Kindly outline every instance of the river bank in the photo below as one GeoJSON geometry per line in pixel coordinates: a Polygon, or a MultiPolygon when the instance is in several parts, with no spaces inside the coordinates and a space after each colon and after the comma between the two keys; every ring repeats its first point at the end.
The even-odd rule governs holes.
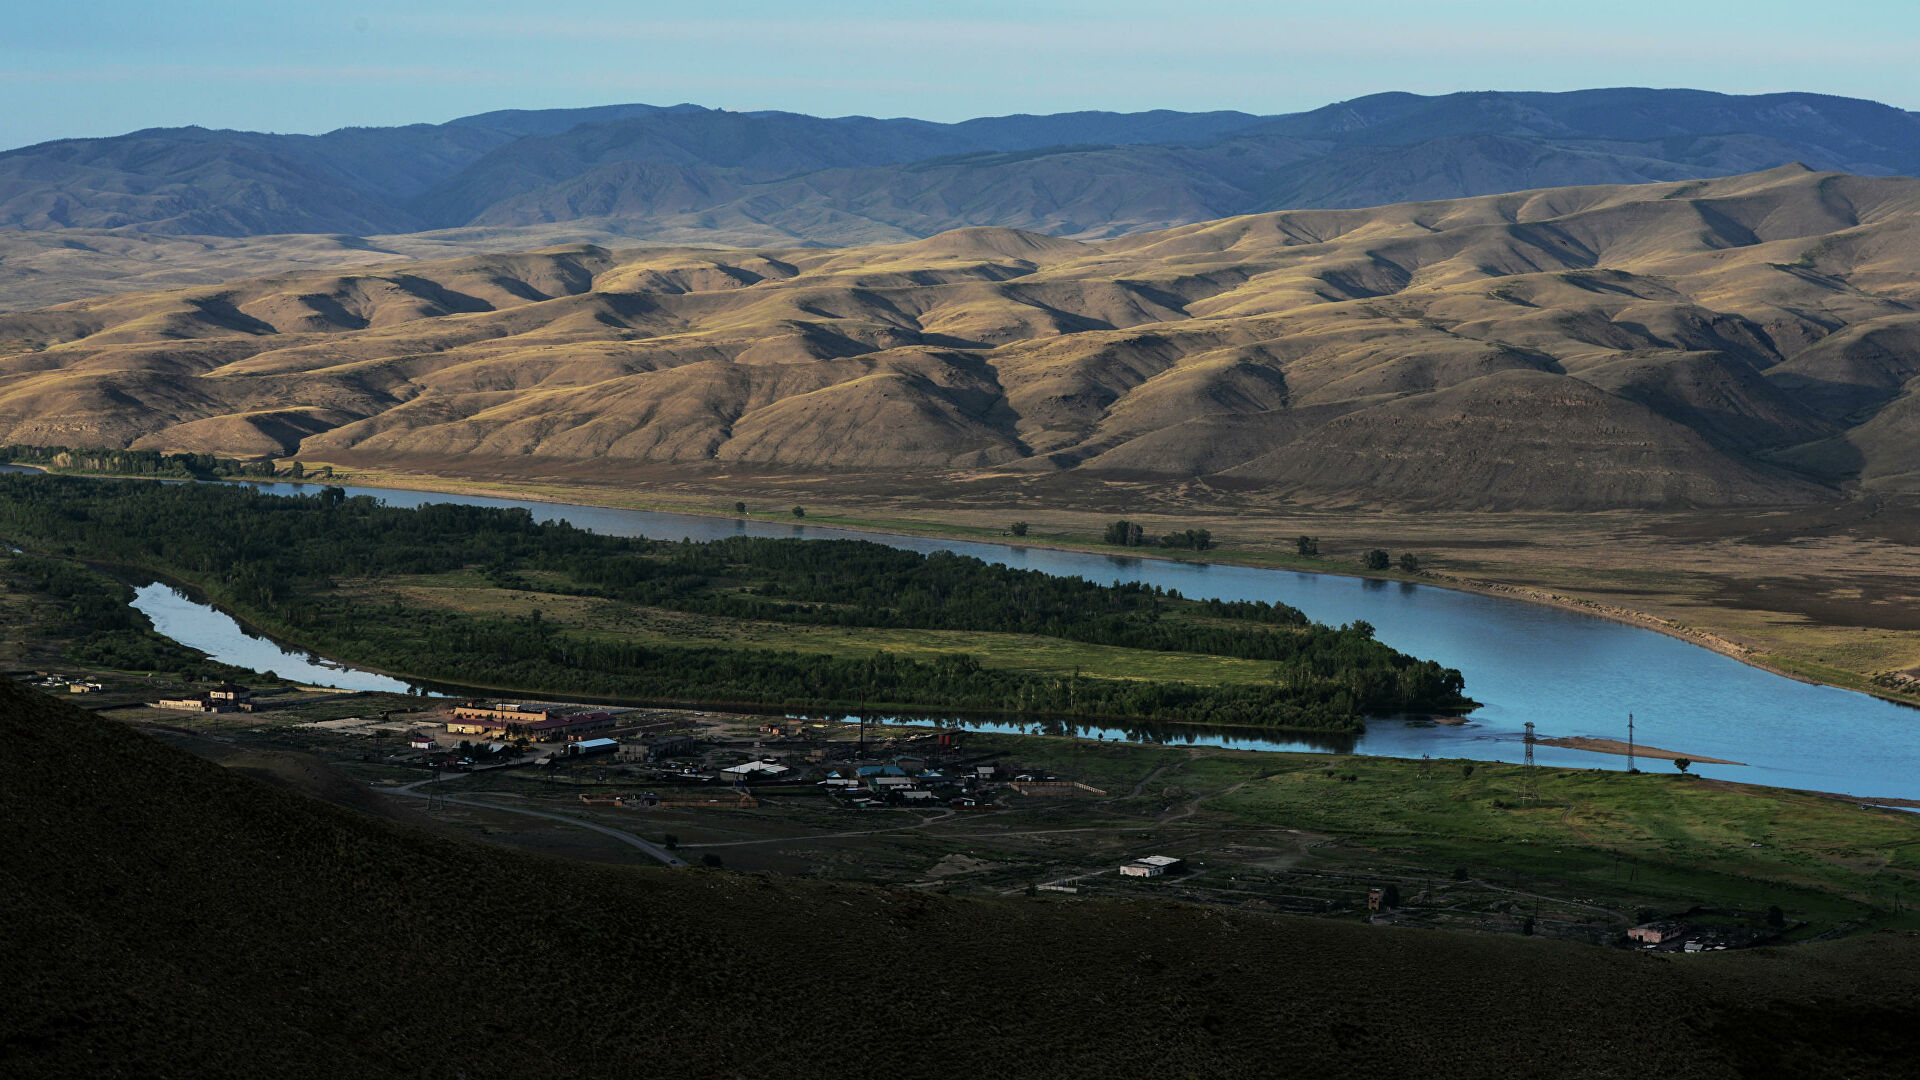
{"type": "Polygon", "coordinates": [[[1661,760],[1685,760],[1691,763],[1736,766],[1746,766],[1744,762],[1735,761],[1679,752],[1606,738],[1577,736],[1573,737],[1536,737],[1535,744],[1569,748],[1621,756],[1640,757],[1661,760]]]}
{"type": "MultiPolygon", "coordinates": [[[[1674,571],[1629,570],[1611,574],[1601,545],[1583,542],[1590,561],[1568,565],[1563,551],[1546,567],[1490,565],[1480,574],[1462,572],[1456,557],[1417,572],[1364,570],[1331,551],[1324,557],[1303,557],[1231,535],[1247,527],[1245,515],[1201,515],[1228,533],[1227,543],[1199,557],[1147,548],[1117,548],[1100,542],[1085,512],[1054,511],[1045,531],[1016,537],[1008,530],[953,521],[937,507],[916,508],[912,516],[877,516],[872,499],[837,491],[832,496],[865,509],[831,508],[788,520],[763,509],[743,517],[715,506],[723,497],[705,489],[688,493],[685,480],[674,481],[681,494],[664,494],[657,488],[644,496],[589,481],[496,480],[355,464],[309,463],[309,475],[291,483],[336,483],[387,490],[686,515],[718,521],[781,522],[804,528],[996,544],[1124,558],[1269,569],[1380,582],[1403,582],[1539,605],[1645,629],[1695,645],[1783,678],[1861,693],[1902,705],[1920,706],[1920,633],[1896,633],[1897,641],[1879,641],[1875,657],[1911,667],[1853,664],[1871,632],[1864,628],[1813,625],[1804,613],[1730,605],[1717,595],[1686,599],[1703,589],[1666,585],[1642,607],[1576,594],[1575,584],[1602,589],[1616,599],[1631,599],[1635,576],[1675,576],[1674,571]],[[1675,602],[1677,591],[1689,606],[1689,621],[1653,609],[1675,602]],[[1746,623],[1735,629],[1695,625],[1701,622],[1746,623]],[[331,477],[312,477],[312,470],[322,466],[335,470],[331,477]],[[1813,648],[1788,639],[1808,636],[1818,639],[1813,648]],[[1783,641],[1748,643],[1766,633],[1783,641]]],[[[1470,538],[1480,559],[1488,549],[1559,551],[1538,538],[1547,533],[1567,543],[1566,523],[1534,514],[1497,524],[1522,536],[1470,538]]],[[[1289,509],[1289,527],[1315,528],[1320,510],[1289,509]]],[[[1401,549],[1418,543],[1394,539],[1405,526],[1387,515],[1384,542],[1401,549]]],[[[1746,594],[1779,588],[1761,581],[1746,594]]],[[[1885,604],[1853,605],[1871,611],[1885,604]]],[[[43,472],[39,466],[10,466],[43,472]]]]}
{"type": "MultiPolygon", "coordinates": [[[[856,532],[1017,545],[1032,548],[1117,557],[1270,569],[1382,582],[1404,582],[1524,602],[1639,627],[1692,644],[1786,679],[1862,693],[1902,705],[1920,706],[1920,682],[1902,681],[1899,667],[1850,668],[1834,663],[1835,658],[1785,641],[1747,643],[1759,634],[1804,632],[1805,612],[1730,606],[1714,595],[1691,601],[1692,622],[1660,613],[1657,603],[1638,607],[1576,594],[1582,577],[1616,597],[1629,590],[1608,576],[1606,544],[1582,541],[1581,548],[1596,555],[1590,564],[1563,565],[1568,553],[1546,545],[1539,550],[1556,556],[1548,567],[1487,567],[1522,580],[1504,580],[1447,566],[1429,566],[1418,572],[1365,570],[1334,552],[1317,559],[1250,544],[1231,535],[1249,525],[1246,514],[1222,515],[1207,507],[1195,511],[1198,520],[1213,523],[1228,534],[1226,544],[1199,555],[1175,554],[1149,548],[1116,548],[1101,542],[1087,511],[1059,510],[1047,517],[1047,530],[1016,537],[1008,529],[966,524],[933,507],[908,516],[875,516],[887,507],[845,492],[816,491],[864,509],[815,511],[786,523],[856,532]],[[1701,614],[1748,624],[1734,629],[1696,625],[1701,614]],[[1911,688],[1910,692],[1874,682],[1876,676],[1911,688]],[[1525,583],[1527,576],[1546,579],[1540,584],[1525,583]]],[[[706,490],[676,495],[639,495],[587,482],[505,481],[335,463],[333,481],[369,487],[679,514],[722,520],[743,520],[715,505],[729,497],[706,490]]],[[[1504,545],[1544,544],[1543,535],[1564,538],[1566,522],[1549,515],[1528,515],[1491,526],[1497,534],[1511,526],[1524,537],[1470,537],[1477,558],[1504,545]]],[[[1920,632],[1905,634],[1884,653],[1920,672],[1920,632]]],[[[1395,538],[1407,525],[1387,514],[1380,542],[1399,549],[1418,547],[1425,536],[1395,538]]],[[[1289,525],[1309,529],[1332,524],[1323,510],[1288,508],[1289,525]]],[[[1829,626],[1842,641],[1822,644],[1850,658],[1860,648],[1848,626],[1829,626]]],[[[1629,584],[1649,571],[1631,564],[1622,570],[1629,584]]],[[[782,518],[762,510],[744,519],[763,523],[782,518]]],[[[1608,515],[1582,515],[1601,518],[1611,534],[1627,519],[1608,520],[1608,515]]],[[[1493,515],[1483,515],[1472,526],[1485,531],[1493,515]]],[[[1011,516],[1025,511],[1009,505],[996,511],[1011,516]]],[[[1279,530],[1279,542],[1290,543],[1289,528],[1279,530]]],[[[1338,515],[1350,527],[1353,513],[1338,515]]],[[[1920,552],[1915,552],[1915,570],[1920,573],[1920,552]]],[[[1453,528],[1459,516],[1443,516],[1453,528]]]]}

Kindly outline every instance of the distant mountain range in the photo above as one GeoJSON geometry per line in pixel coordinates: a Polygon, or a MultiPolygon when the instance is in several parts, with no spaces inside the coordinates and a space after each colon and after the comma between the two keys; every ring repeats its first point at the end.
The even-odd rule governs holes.
{"type": "Polygon", "coordinates": [[[85,229],[231,237],[294,233],[385,234],[584,223],[601,233],[678,243],[839,245],[909,240],[962,226],[1003,226],[1078,238],[1112,237],[1238,214],[1293,208],[1347,208],[1568,185],[1685,180],[1744,173],[1798,161],[1816,169],[1871,175],[1920,173],[1920,115],[1873,102],[1804,93],[1735,96],[1688,90],[1609,89],[1559,93],[1379,94],[1298,114],[1265,117],[1237,112],[1076,113],[985,118],[956,123],[628,105],[587,109],[491,112],[433,125],[343,129],[314,137],[184,128],[51,142],[0,153],[0,227],[34,230],[85,229]]]}

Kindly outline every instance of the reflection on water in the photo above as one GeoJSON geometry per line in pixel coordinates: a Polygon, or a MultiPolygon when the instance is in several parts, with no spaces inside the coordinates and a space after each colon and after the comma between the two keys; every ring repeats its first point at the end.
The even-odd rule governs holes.
{"type": "Polygon", "coordinates": [[[927,726],[1012,734],[1039,735],[1171,746],[1208,746],[1247,750],[1342,754],[1355,753],[1358,737],[1340,734],[1264,732],[1256,729],[1167,724],[1076,723],[1059,719],[989,719],[954,717],[930,718],[891,715],[881,722],[892,725],[927,726]]]}
{"type": "Polygon", "coordinates": [[[413,692],[409,683],[391,677],[350,668],[306,652],[289,649],[269,639],[251,633],[226,614],[193,599],[170,585],[155,583],[137,587],[134,607],[146,614],[160,633],[181,643],[204,652],[217,661],[259,672],[270,672],[297,683],[363,691],[413,692]]]}
{"type": "MultiPolygon", "coordinates": [[[[540,521],[560,520],[607,535],[700,540],[739,535],[868,540],[919,552],[948,550],[1011,566],[1105,582],[1147,582],[1197,598],[1264,600],[1294,605],[1318,621],[1336,625],[1364,619],[1394,648],[1462,670],[1470,696],[1485,703],[1464,726],[1433,726],[1391,719],[1373,721],[1349,750],[1364,754],[1519,761],[1524,723],[1534,721],[1542,737],[1593,736],[1624,739],[1627,712],[1635,713],[1639,743],[1691,755],[1747,762],[1748,767],[1695,764],[1692,771],[1712,777],[1869,796],[1920,797],[1920,712],[1853,692],[1795,682],[1653,631],[1524,602],[1415,584],[1153,558],[1062,551],[1010,543],[922,538],[836,529],[781,519],[733,519],[352,486],[346,491],[406,507],[437,503],[526,508],[540,521]]],[[[1194,736],[1195,743],[1270,749],[1330,749],[1309,738],[1213,733],[1194,736]]],[[[1624,768],[1622,757],[1539,745],[1535,757],[1544,766],[1624,768]]],[[[257,488],[279,494],[311,493],[319,484],[259,483],[257,488]]],[[[1184,742],[1185,733],[1162,736],[1184,742]]]]}

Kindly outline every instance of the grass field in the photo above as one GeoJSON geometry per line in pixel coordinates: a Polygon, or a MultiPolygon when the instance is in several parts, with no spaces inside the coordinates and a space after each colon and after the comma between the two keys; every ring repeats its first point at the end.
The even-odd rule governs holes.
{"type": "Polygon", "coordinates": [[[524,616],[537,609],[543,618],[586,635],[646,643],[787,650],[857,657],[884,651],[920,661],[958,653],[972,655],[982,666],[1065,676],[1076,672],[1093,677],[1223,684],[1248,684],[1272,681],[1273,664],[1225,657],[1110,647],[1036,635],[964,631],[810,626],[722,618],[591,598],[491,587],[473,573],[349,583],[344,587],[373,602],[396,596],[415,606],[450,609],[481,616],[524,616]]]}
{"type": "Polygon", "coordinates": [[[1802,792],[1670,775],[1537,768],[1495,763],[1145,747],[1040,737],[978,736],[969,746],[1001,749],[1124,796],[1138,784],[1145,803],[1193,809],[1177,826],[1199,841],[1289,829],[1318,833],[1357,853],[1337,861],[1392,862],[1415,876],[1443,878],[1456,868],[1503,876],[1560,897],[1611,898],[1619,906],[1765,908],[1776,903],[1824,929],[1845,921],[1870,920],[1874,925],[1920,928],[1910,906],[1920,894],[1920,816],[1802,792]]]}

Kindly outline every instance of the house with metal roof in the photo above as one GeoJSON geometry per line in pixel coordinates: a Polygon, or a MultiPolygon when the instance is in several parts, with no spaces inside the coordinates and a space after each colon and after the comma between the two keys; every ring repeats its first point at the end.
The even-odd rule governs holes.
{"type": "Polygon", "coordinates": [[[1184,865],[1184,860],[1173,857],[1155,855],[1147,856],[1121,866],[1120,870],[1121,876],[1146,877],[1154,877],[1161,876],[1184,865]]]}

